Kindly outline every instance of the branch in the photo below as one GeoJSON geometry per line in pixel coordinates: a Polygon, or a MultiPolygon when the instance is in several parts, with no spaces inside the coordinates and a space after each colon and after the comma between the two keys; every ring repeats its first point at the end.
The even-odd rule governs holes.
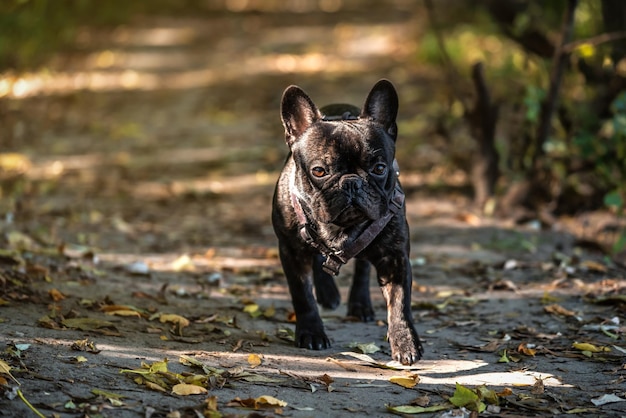
{"type": "Polygon", "coordinates": [[[568,0],[563,22],[561,33],[561,40],[556,49],[554,54],[550,77],[550,82],[547,96],[541,107],[540,119],[537,130],[535,150],[533,156],[533,168],[537,168],[538,159],[543,153],[543,146],[548,136],[551,124],[552,116],[557,106],[559,91],[564,70],[567,63],[568,55],[564,50],[572,36],[575,11],[579,0],[568,0]]]}
{"type": "Polygon", "coordinates": [[[619,31],[617,32],[605,33],[585,39],[570,42],[562,46],[562,52],[566,54],[573,52],[574,50],[583,45],[590,44],[594,46],[626,38],[626,31],[619,31]]]}

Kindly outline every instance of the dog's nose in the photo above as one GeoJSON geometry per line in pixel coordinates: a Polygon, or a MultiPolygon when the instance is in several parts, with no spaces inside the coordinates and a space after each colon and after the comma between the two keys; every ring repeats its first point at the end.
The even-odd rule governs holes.
{"type": "Polygon", "coordinates": [[[361,189],[362,185],[362,178],[357,175],[353,174],[349,174],[342,177],[340,181],[340,185],[341,189],[348,193],[352,197],[355,193],[361,189]]]}

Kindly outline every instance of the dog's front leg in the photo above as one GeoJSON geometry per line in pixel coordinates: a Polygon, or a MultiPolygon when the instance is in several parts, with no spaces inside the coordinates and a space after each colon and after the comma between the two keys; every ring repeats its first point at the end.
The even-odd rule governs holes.
{"type": "Polygon", "coordinates": [[[296,317],[295,343],[296,347],[318,350],[329,348],[331,344],[325,333],[322,321],[319,314],[316,301],[313,292],[312,273],[313,255],[298,253],[287,245],[279,245],[279,252],[284,272],[286,276],[296,317]]]}
{"type": "Polygon", "coordinates": [[[412,281],[410,264],[407,257],[403,257],[387,258],[377,266],[378,280],[387,305],[388,327],[388,338],[392,353],[392,358],[404,364],[412,364],[419,360],[424,352],[418,335],[413,324],[411,309],[411,285],[412,281]]]}

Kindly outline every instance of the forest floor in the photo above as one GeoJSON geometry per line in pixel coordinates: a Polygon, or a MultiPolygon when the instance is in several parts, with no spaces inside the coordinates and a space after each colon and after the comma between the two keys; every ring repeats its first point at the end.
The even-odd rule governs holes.
{"type": "MultiPolygon", "coordinates": [[[[471,212],[462,174],[433,164],[442,154],[427,138],[403,138],[403,127],[434,135],[427,119],[413,116],[427,109],[441,83],[437,71],[416,65],[412,56],[423,19],[409,10],[381,10],[377,13],[217,13],[194,16],[142,18],[113,31],[87,30],[79,35],[77,51],[55,57],[47,73],[26,75],[0,103],[3,127],[0,265],[0,417],[35,416],[20,394],[46,417],[150,417],[243,416],[348,417],[419,413],[423,416],[469,416],[476,408],[491,416],[624,416],[626,408],[625,269],[584,245],[572,226],[605,222],[603,213],[556,221],[548,230],[533,221],[519,225],[508,219],[485,218],[471,212]],[[360,324],[345,317],[345,306],[322,313],[333,348],[321,352],[293,348],[293,314],[270,222],[272,188],[286,152],[278,111],[281,92],[289,84],[300,84],[320,105],[334,100],[360,104],[375,81],[384,76],[397,85],[401,100],[398,158],[407,195],[407,213],[412,235],[413,311],[425,348],[425,358],[411,368],[389,363],[384,302],[372,279],[377,322],[360,324]]],[[[351,268],[347,265],[338,278],[345,301],[351,268]]]]}

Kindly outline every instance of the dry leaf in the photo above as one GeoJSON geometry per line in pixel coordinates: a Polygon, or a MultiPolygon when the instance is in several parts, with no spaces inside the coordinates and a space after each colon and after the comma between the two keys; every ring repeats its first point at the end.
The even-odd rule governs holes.
{"type": "Polygon", "coordinates": [[[406,388],[412,388],[418,384],[420,380],[419,375],[417,374],[412,374],[408,376],[394,376],[389,379],[389,381],[396,384],[406,388]]]}
{"type": "Polygon", "coordinates": [[[85,340],[78,340],[73,342],[71,346],[71,349],[78,351],[82,351],[89,352],[97,354],[98,353],[102,351],[98,349],[97,348],[94,342],[87,339],[83,339],[85,340]]]}
{"type": "Polygon", "coordinates": [[[186,327],[190,325],[190,321],[187,319],[179,315],[173,314],[161,314],[159,317],[159,321],[162,323],[168,322],[173,323],[177,325],[181,328],[186,327]]]}
{"type": "Polygon", "coordinates": [[[255,399],[255,400],[259,406],[273,406],[284,407],[288,405],[287,402],[278,399],[268,395],[264,395],[266,396],[261,396],[255,399]]]}
{"type": "Polygon", "coordinates": [[[115,329],[115,325],[111,322],[97,319],[93,318],[69,318],[64,320],[60,323],[64,326],[68,328],[77,329],[84,331],[89,331],[98,329],[103,328],[110,328],[115,329]]]}
{"type": "Polygon", "coordinates": [[[602,346],[597,346],[593,344],[588,343],[584,343],[574,342],[572,345],[572,347],[577,349],[581,351],[586,351],[592,353],[606,352],[610,352],[612,350],[608,347],[602,346]]]}
{"type": "Polygon", "coordinates": [[[518,352],[529,356],[533,356],[534,357],[536,353],[536,349],[529,347],[529,344],[525,343],[520,343],[517,349],[518,352]]]}
{"type": "Polygon", "coordinates": [[[0,374],[4,374],[9,376],[9,377],[19,385],[19,382],[14,378],[10,372],[11,368],[7,363],[1,360],[0,361],[0,374]]]}
{"type": "Polygon", "coordinates": [[[535,395],[539,395],[544,393],[545,389],[543,380],[541,379],[536,378],[536,380],[531,390],[531,393],[535,395]]]}
{"type": "Polygon", "coordinates": [[[552,304],[544,307],[544,310],[548,313],[558,315],[571,317],[576,315],[575,312],[569,310],[557,304],[552,304]]]}
{"type": "Polygon", "coordinates": [[[119,316],[132,317],[141,317],[141,315],[139,312],[129,309],[119,309],[121,310],[117,310],[107,311],[106,314],[109,315],[119,316]]]}
{"type": "Polygon", "coordinates": [[[66,299],[66,296],[56,289],[50,289],[48,293],[52,300],[56,302],[66,299]]]}
{"type": "Polygon", "coordinates": [[[253,368],[257,367],[257,366],[261,365],[262,361],[262,358],[257,354],[250,354],[247,360],[249,365],[253,368]]]}
{"type": "Polygon", "coordinates": [[[172,393],[184,396],[191,395],[202,394],[208,392],[206,388],[192,384],[180,383],[172,386],[172,393]]]}

